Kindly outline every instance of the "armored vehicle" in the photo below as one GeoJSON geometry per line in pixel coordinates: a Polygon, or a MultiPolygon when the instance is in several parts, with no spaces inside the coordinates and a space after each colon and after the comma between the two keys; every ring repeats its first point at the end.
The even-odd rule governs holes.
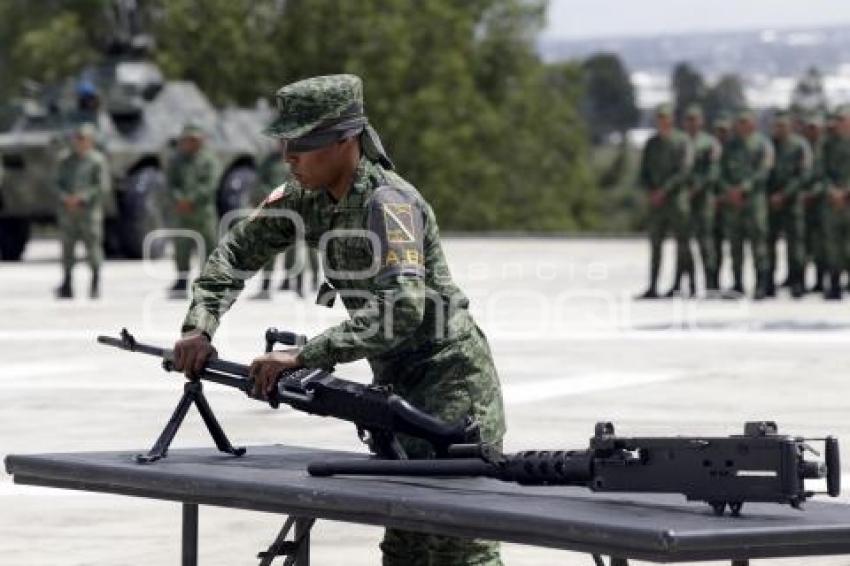
{"type": "MultiPolygon", "coordinates": [[[[270,147],[261,132],[270,112],[265,108],[217,110],[194,83],[165,80],[159,69],[148,57],[152,43],[146,36],[136,35],[127,40],[113,42],[99,65],[84,70],[81,75],[57,85],[35,88],[23,99],[11,124],[0,136],[0,154],[5,172],[0,190],[0,259],[13,262],[21,257],[29,237],[32,222],[54,222],[57,202],[52,176],[71,129],[82,121],[93,122],[99,131],[97,145],[108,155],[113,179],[113,194],[107,198],[106,245],[108,254],[140,259],[145,252],[145,237],[151,230],[168,225],[168,212],[160,204],[162,191],[166,190],[164,172],[168,156],[174,149],[174,139],[183,124],[189,120],[200,125],[207,135],[207,143],[219,156],[224,167],[219,185],[218,204],[220,214],[245,205],[256,176],[255,170],[259,155],[270,147]]],[[[164,244],[163,239],[151,239],[150,254],[159,255],[164,244]]]]}

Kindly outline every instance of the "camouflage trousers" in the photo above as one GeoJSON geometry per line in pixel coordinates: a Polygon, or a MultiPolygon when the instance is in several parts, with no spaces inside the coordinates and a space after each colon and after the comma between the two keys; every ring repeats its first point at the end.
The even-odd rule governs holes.
{"type": "Polygon", "coordinates": [[[807,254],[807,258],[814,262],[817,267],[825,269],[826,263],[824,221],[823,217],[825,204],[822,197],[817,197],[804,203],[804,240],[805,242],[804,247],[807,254]]]}
{"type": "Polygon", "coordinates": [[[739,207],[729,204],[725,205],[724,216],[724,235],[729,240],[731,252],[733,274],[736,284],[741,284],[743,280],[743,267],[745,242],[749,242],[753,259],[757,273],[765,273],[769,267],[767,244],[768,220],[766,198],[763,192],[755,192],[746,196],[743,204],[739,207]]]}
{"type": "Polygon", "coordinates": [[[768,234],[767,239],[768,271],[773,275],[776,270],[776,246],[780,235],[784,236],[786,244],[786,256],[789,273],[802,275],[805,263],[804,214],[801,199],[796,199],[791,202],[786,202],[784,206],[778,210],[771,209],[768,215],[768,234]]]}
{"type": "Polygon", "coordinates": [[[58,226],[61,244],[61,263],[66,274],[70,273],[76,261],[75,254],[75,249],[77,242],[82,241],[86,251],[86,260],[93,272],[98,271],[103,263],[103,220],[101,215],[95,212],[84,212],[70,213],[66,211],[61,211],[58,215],[58,226]]]}
{"type": "Polygon", "coordinates": [[[691,273],[693,269],[693,257],[690,249],[688,224],[690,207],[688,194],[684,190],[678,194],[671,196],[669,201],[660,207],[650,209],[648,226],[650,245],[650,288],[655,288],[660,270],[663,242],[668,235],[672,235],[676,242],[676,264],[678,273],[691,273]]]}
{"type": "Polygon", "coordinates": [[[691,217],[690,227],[693,237],[696,241],[706,280],[710,281],[713,273],[717,273],[718,265],[718,251],[716,247],[715,236],[716,196],[712,193],[704,191],[693,198],[691,202],[690,219],[691,217]]]}
{"type": "Polygon", "coordinates": [[[827,268],[833,273],[838,273],[850,267],[850,209],[848,205],[838,208],[827,202],[823,207],[823,212],[822,216],[824,237],[824,252],[827,268]]]}
{"type": "Polygon", "coordinates": [[[217,218],[215,211],[211,209],[205,213],[196,215],[192,218],[181,219],[176,227],[182,230],[188,230],[194,233],[194,237],[182,236],[175,236],[174,241],[174,259],[178,273],[185,277],[190,269],[190,260],[193,250],[199,255],[199,263],[203,265],[210,253],[215,249],[217,242],[216,232],[217,218]],[[203,241],[203,250],[196,249],[203,241]]]}
{"type": "MultiPolygon", "coordinates": [[[[483,441],[500,446],[506,429],[500,385],[487,341],[480,330],[469,317],[469,329],[455,339],[441,345],[430,347],[429,351],[396,356],[392,359],[371,360],[376,383],[392,384],[395,391],[415,406],[448,422],[453,422],[470,415],[479,422],[483,441]]],[[[387,529],[381,545],[384,566],[501,566],[499,543],[495,542],[410,532],[396,529],[387,529]]],[[[411,458],[433,458],[429,445],[417,439],[401,437],[401,444],[411,458]]]]}

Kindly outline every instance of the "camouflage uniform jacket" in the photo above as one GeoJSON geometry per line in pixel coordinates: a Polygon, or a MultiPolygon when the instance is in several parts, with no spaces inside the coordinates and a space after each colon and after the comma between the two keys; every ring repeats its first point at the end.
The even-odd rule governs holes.
{"type": "Polygon", "coordinates": [[[850,190],[850,138],[844,138],[839,136],[835,136],[826,143],[824,150],[824,180],[827,187],[834,187],[845,190],[850,190]]]}
{"type": "Polygon", "coordinates": [[[723,190],[739,187],[746,193],[762,191],[763,192],[774,162],[774,150],[769,138],[757,132],[752,134],[745,139],[739,136],[735,136],[725,145],[721,162],[721,181],[723,190]]]}
{"type": "Polygon", "coordinates": [[[692,192],[698,194],[715,191],[720,173],[720,161],[722,153],[721,145],[715,137],[705,132],[699,132],[696,136],[690,139],[694,154],[694,160],[688,182],[692,192]]]}
{"type": "Polygon", "coordinates": [[[775,158],[775,163],[768,180],[768,193],[783,192],[786,197],[793,198],[799,195],[809,181],[812,172],[813,158],[811,147],[806,139],[796,134],[792,134],[783,140],[774,138],[775,158]]]}
{"type": "Polygon", "coordinates": [[[238,224],[222,241],[193,285],[193,299],[182,330],[199,329],[213,335],[222,314],[229,308],[247,279],[272,257],[293,243],[300,236],[291,216],[303,219],[304,238],[309,246],[324,249],[325,269],[329,281],[338,292],[351,318],[309,340],[300,353],[305,367],[327,367],[367,357],[380,380],[378,368],[402,354],[409,363],[425,360],[441,347],[479,331],[468,313],[468,300],[453,283],[442,248],[434,212],[418,192],[398,175],[362,157],[349,193],[338,203],[325,191],[308,191],[292,181],[274,191],[251,217],[238,224]]]}
{"type": "Polygon", "coordinates": [[[809,177],[806,180],[804,190],[814,198],[818,198],[822,196],[826,189],[826,185],[824,181],[824,158],[826,145],[823,138],[815,140],[807,140],[811,149],[812,159],[812,165],[809,177]]]}
{"type": "Polygon", "coordinates": [[[650,138],[645,147],[642,155],[639,179],[640,185],[647,190],[662,189],[667,195],[672,195],[678,192],[688,177],[693,161],[693,148],[686,134],[675,129],[667,137],[657,134],[650,138]]]}
{"type": "Polygon", "coordinates": [[[219,161],[213,153],[206,149],[202,149],[193,155],[185,154],[178,151],[169,162],[167,170],[167,182],[168,186],[167,197],[172,207],[177,200],[189,200],[197,213],[212,208],[215,204],[219,177],[221,173],[219,161]]]}
{"type": "MultiPolygon", "coordinates": [[[[85,206],[85,212],[93,218],[102,216],[103,201],[111,189],[111,179],[108,164],[104,155],[93,148],[82,157],[72,150],[60,160],[56,176],[56,186],[60,197],[74,195],[81,198],[85,206]]],[[[61,212],[65,207],[60,207],[61,212]]]]}

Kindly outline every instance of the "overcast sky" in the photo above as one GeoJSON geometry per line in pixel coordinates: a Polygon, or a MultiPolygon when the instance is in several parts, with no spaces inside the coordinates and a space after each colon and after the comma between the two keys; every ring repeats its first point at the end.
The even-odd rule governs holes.
{"type": "Polygon", "coordinates": [[[779,28],[850,24],[850,1],[844,0],[550,0],[549,25],[544,34],[547,38],[575,39],[593,37],[649,35],[695,31],[719,31],[775,27],[779,28]]]}

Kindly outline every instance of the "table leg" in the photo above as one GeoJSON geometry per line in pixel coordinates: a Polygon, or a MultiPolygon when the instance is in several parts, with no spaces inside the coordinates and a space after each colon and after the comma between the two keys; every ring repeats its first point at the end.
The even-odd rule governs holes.
{"type": "Polygon", "coordinates": [[[182,566],[197,566],[198,562],[198,504],[183,503],[182,508],[182,566]]]}

